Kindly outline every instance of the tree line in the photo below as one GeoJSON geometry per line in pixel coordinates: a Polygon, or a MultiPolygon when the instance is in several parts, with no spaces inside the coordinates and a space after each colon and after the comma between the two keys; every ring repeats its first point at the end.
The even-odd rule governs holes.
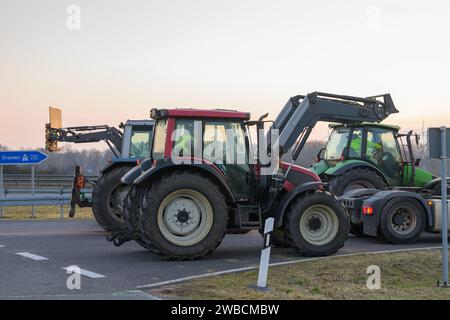
{"type": "MultiPolygon", "coordinates": [[[[43,149],[39,150],[45,153],[50,157],[46,161],[36,167],[36,172],[43,174],[72,175],[74,171],[75,166],[79,165],[81,167],[83,174],[95,176],[99,174],[101,169],[111,160],[113,156],[110,150],[101,150],[94,148],[79,150],[73,149],[69,144],[64,146],[60,152],[48,152],[43,149]]],[[[295,164],[308,168],[312,164],[320,149],[326,146],[326,141],[313,140],[308,142],[305,146],[295,164]]],[[[414,153],[417,158],[421,159],[421,167],[437,175],[439,174],[439,160],[432,160],[427,157],[427,145],[423,143],[418,146],[414,145],[414,153]]],[[[30,173],[29,166],[5,166],[4,173],[30,173]]],[[[7,146],[0,144],[0,150],[8,150],[7,146]]],[[[290,161],[289,157],[283,157],[283,160],[290,161]]]]}

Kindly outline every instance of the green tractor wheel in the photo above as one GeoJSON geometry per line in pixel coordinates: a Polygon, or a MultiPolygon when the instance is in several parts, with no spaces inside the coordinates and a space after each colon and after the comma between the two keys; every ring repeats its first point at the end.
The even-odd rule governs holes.
{"type": "Polygon", "coordinates": [[[377,189],[384,190],[387,186],[387,185],[383,178],[377,173],[372,170],[365,168],[357,168],[346,171],[342,175],[334,176],[329,179],[329,191],[334,194],[338,196],[342,195],[347,192],[352,190],[359,189],[377,189]]]}

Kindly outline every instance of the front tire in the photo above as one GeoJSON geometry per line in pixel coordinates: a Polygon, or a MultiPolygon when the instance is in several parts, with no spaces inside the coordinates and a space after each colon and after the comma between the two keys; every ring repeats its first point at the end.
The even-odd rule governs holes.
{"type": "Polygon", "coordinates": [[[228,217],[227,205],[223,196],[216,184],[206,177],[200,174],[187,172],[176,172],[162,177],[150,187],[146,193],[142,202],[142,224],[143,239],[145,239],[167,259],[194,259],[204,257],[213,251],[221,242],[227,229],[228,217]]]}
{"type": "Polygon", "coordinates": [[[285,220],[285,236],[298,253],[308,256],[326,256],[334,253],[344,246],[344,244],[348,237],[349,229],[349,220],[344,208],[335,197],[327,193],[319,192],[308,193],[293,200],[286,213],[285,220]]]}
{"type": "MultiPolygon", "coordinates": [[[[274,227],[273,232],[272,230],[270,241],[272,246],[278,247],[281,248],[289,248],[290,246],[289,242],[288,241],[285,237],[284,232],[282,228],[274,227]]],[[[264,237],[264,230],[265,224],[263,221],[262,227],[258,230],[262,237],[264,237]]]]}
{"type": "Polygon", "coordinates": [[[421,206],[416,200],[394,199],[389,201],[382,211],[380,223],[380,232],[384,239],[392,243],[397,244],[411,243],[417,240],[425,229],[426,221],[424,209],[421,206]]]}
{"type": "Polygon", "coordinates": [[[124,201],[131,187],[127,185],[122,184],[120,180],[132,167],[128,166],[121,166],[112,169],[102,175],[97,181],[93,190],[92,203],[92,208],[94,216],[99,225],[105,230],[109,232],[114,232],[126,230],[127,226],[123,216],[124,205],[124,201]]]}

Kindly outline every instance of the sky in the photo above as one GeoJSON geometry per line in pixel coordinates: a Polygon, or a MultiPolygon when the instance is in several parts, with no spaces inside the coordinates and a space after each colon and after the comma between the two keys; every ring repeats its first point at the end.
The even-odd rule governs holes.
{"type": "MultiPolygon", "coordinates": [[[[217,0],[131,0],[127,1],[111,0],[0,0],[0,143],[13,148],[38,148],[44,146],[44,127],[48,119],[48,105],[63,109],[63,126],[104,124],[117,125],[124,120],[148,118],[151,107],[229,108],[251,112],[255,119],[268,111],[273,120],[290,96],[316,91],[362,96],[391,93],[400,114],[389,117],[385,122],[421,132],[423,127],[450,125],[449,90],[450,61],[450,1],[321,0],[315,1],[217,0]]],[[[328,133],[327,126],[321,125],[315,129],[312,139],[325,139],[328,133]]]]}

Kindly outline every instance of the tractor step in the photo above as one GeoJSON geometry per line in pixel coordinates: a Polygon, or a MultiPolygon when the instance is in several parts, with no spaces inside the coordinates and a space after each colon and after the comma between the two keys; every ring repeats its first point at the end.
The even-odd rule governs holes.
{"type": "Polygon", "coordinates": [[[258,205],[238,205],[238,221],[240,229],[256,229],[261,227],[261,217],[260,206],[258,205]]]}

